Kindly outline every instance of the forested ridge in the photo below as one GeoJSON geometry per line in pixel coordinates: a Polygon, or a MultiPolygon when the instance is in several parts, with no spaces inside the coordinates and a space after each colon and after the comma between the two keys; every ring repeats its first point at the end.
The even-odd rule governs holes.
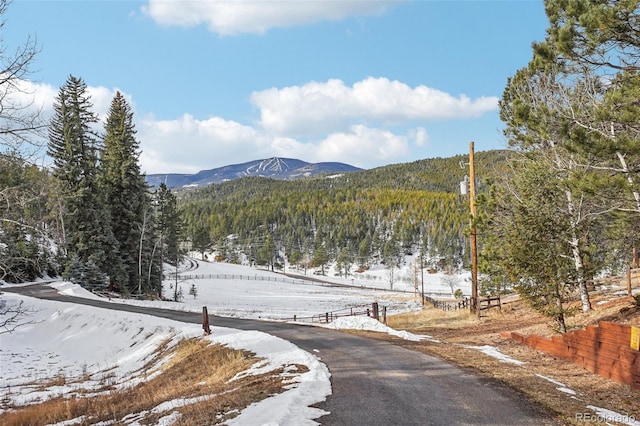
{"type": "MultiPolygon", "coordinates": [[[[289,262],[318,267],[330,260],[365,268],[375,260],[387,262],[401,261],[404,254],[412,254],[419,250],[434,267],[437,263],[457,268],[469,259],[465,234],[469,226],[469,198],[460,194],[460,183],[469,170],[467,154],[450,158],[428,159],[344,174],[286,181],[255,177],[248,177],[195,190],[185,190],[177,194],[188,234],[196,248],[208,245],[218,248],[229,261],[238,261],[238,253],[253,254],[259,263],[283,262],[284,252],[289,262]],[[198,236],[210,236],[202,241],[198,236]]],[[[510,154],[506,151],[489,151],[476,154],[476,164],[478,187],[487,187],[484,183],[502,168],[510,154]]]]}

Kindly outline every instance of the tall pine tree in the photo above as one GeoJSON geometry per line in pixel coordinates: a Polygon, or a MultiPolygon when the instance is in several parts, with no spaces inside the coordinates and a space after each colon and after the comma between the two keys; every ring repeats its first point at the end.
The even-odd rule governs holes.
{"type": "MultiPolygon", "coordinates": [[[[177,206],[177,201],[176,197],[171,190],[167,188],[166,184],[162,183],[156,193],[157,212],[156,215],[156,230],[159,241],[158,245],[160,254],[161,264],[167,263],[174,264],[177,269],[182,258],[182,254],[180,250],[180,243],[182,235],[182,227],[181,216],[177,206]]],[[[177,286],[174,298],[177,302],[178,299],[177,286]]]]}
{"type": "MultiPolygon", "coordinates": [[[[112,279],[122,275],[123,264],[117,254],[117,243],[111,231],[109,211],[106,199],[98,181],[99,139],[93,129],[98,120],[96,115],[91,111],[92,106],[86,85],[82,79],[70,75],[66,82],[60,89],[54,104],[54,115],[50,123],[48,153],[53,160],[53,175],[59,185],[64,223],[64,231],[62,244],[66,253],[68,262],[75,257],[74,265],[83,265],[105,273],[112,279]]],[[[106,285],[106,282],[89,286],[92,287],[106,285]]]]}
{"type": "Polygon", "coordinates": [[[121,93],[117,92],[110,106],[105,125],[104,148],[101,158],[101,182],[111,210],[111,230],[118,244],[119,256],[124,266],[121,276],[111,278],[126,292],[141,291],[139,262],[141,262],[140,249],[144,241],[141,237],[145,220],[146,184],[138,163],[139,151],[139,143],[135,137],[136,132],[133,122],[133,114],[129,105],[121,93]]]}

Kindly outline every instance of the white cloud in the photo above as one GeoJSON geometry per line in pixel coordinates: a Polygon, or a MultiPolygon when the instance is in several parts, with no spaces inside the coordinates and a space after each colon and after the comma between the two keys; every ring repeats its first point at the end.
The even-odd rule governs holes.
{"type": "Polygon", "coordinates": [[[137,125],[138,135],[142,143],[141,165],[147,174],[176,172],[181,173],[192,173],[221,166],[277,156],[281,157],[298,158],[309,162],[340,161],[366,168],[375,165],[398,161],[407,156],[414,147],[423,146],[428,138],[423,128],[412,129],[405,135],[397,135],[387,130],[371,128],[360,125],[353,126],[346,132],[333,133],[322,139],[304,142],[292,138],[268,135],[262,133],[251,127],[217,117],[199,120],[189,115],[185,115],[178,120],[158,121],[149,116],[137,125]]]}
{"type": "Polygon", "coordinates": [[[275,156],[299,158],[310,162],[339,161],[365,168],[400,160],[408,156],[414,148],[424,146],[428,137],[423,127],[409,130],[406,135],[399,135],[385,129],[371,128],[361,125],[355,125],[344,132],[332,133],[321,139],[307,142],[303,142],[290,138],[262,136],[269,142],[271,155],[275,156]]]}
{"type": "MultiPolygon", "coordinates": [[[[47,122],[52,118],[54,113],[53,106],[59,89],[49,84],[36,83],[24,80],[17,81],[17,90],[12,93],[12,102],[40,112],[43,119],[47,122]]],[[[112,101],[118,89],[111,89],[101,86],[95,87],[91,86],[87,86],[87,92],[90,97],[90,101],[93,106],[92,111],[97,114],[101,121],[105,119],[112,101]]],[[[123,95],[133,108],[132,96],[121,91],[123,95]]]]}
{"type": "Polygon", "coordinates": [[[371,164],[385,163],[403,157],[410,152],[410,140],[407,136],[397,135],[387,130],[373,129],[360,125],[355,125],[346,133],[334,133],[319,143],[316,149],[316,157],[321,161],[332,161],[336,158],[346,159],[345,162],[352,164],[362,164],[364,168],[371,164]]]}
{"type": "Polygon", "coordinates": [[[262,155],[270,156],[268,142],[251,127],[217,117],[199,120],[186,113],[180,119],[159,121],[150,116],[137,123],[138,137],[141,142],[142,153],[140,158],[143,168],[148,174],[174,172],[190,173],[236,162],[240,163],[257,159],[262,155]]]}
{"type": "Polygon", "coordinates": [[[9,101],[24,107],[33,108],[33,111],[41,111],[42,115],[48,119],[51,115],[53,110],[52,106],[53,100],[57,93],[57,89],[50,85],[35,83],[24,80],[18,80],[16,83],[16,89],[9,92],[10,99],[9,101]]]}
{"type": "MultiPolygon", "coordinates": [[[[222,117],[198,118],[186,113],[174,120],[158,120],[152,114],[142,115],[135,111],[135,104],[132,96],[121,91],[134,111],[134,118],[141,149],[140,163],[145,173],[194,173],[201,170],[275,156],[298,158],[310,162],[339,161],[365,168],[402,161],[415,156],[416,152],[431,144],[425,127],[406,128],[413,120],[437,118],[458,118],[478,115],[495,104],[489,98],[473,101],[463,98],[455,98],[442,92],[421,86],[413,89],[400,82],[370,78],[348,87],[338,80],[253,93],[252,102],[260,107],[262,125],[252,126],[222,117]],[[403,124],[402,128],[385,127],[390,123],[403,124]],[[304,138],[295,135],[297,129],[306,134],[304,138]]],[[[117,89],[89,86],[88,91],[96,113],[104,119],[117,89]]],[[[57,90],[51,86],[27,83],[35,105],[41,105],[49,117],[57,90]]]]}
{"type": "Polygon", "coordinates": [[[311,82],[301,86],[293,86],[280,89],[273,88],[251,94],[251,102],[260,109],[260,123],[268,132],[298,136],[319,134],[325,132],[343,130],[354,124],[365,122],[379,122],[386,125],[400,124],[412,121],[446,119],[473,118],[496,109],[498,105],[498,97],[481,97],[473,100],[463,95],[456,97],[444,92],[421,85],[413,88],[399,81],[392,81],[386,78],[368,78],[348,87],[340,80],[330,80],[323,83],[311,82]]]}
{"type": "Polygon", "coordinates": [[[187,27],[206,24],[210,31],[223,35],[233,35],[243,33],[264,33],[271,28],[293,26],[328,20],[337,21],[350,16],[357,16],[381,14],[390,6],[403,0],[384,0],[370,1],[366,0],[348,1],[298,0],[216,0],[204,1],[192,0],[188,1],[176,0],[149,0],[148,5],[143,6],[142,10],[159,24],[169,26],[182,26],[187,27]]]}

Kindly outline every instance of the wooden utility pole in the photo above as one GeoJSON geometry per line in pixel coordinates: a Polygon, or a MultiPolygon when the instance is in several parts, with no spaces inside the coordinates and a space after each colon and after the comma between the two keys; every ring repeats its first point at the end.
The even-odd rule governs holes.
{"type": "Polygon", "coordinates": [[[471,273],[472,283],[472,295],[471,312],[476,314],[479,318],[480,312],[478,304],[478,286],[477,243],[477,239],[475,223],[476,214],[475,201],[475,177],[474,154],[474,141],[470,142],[469,167],[469,195],[471,219],[471,251],[472,269],[471,273]]]}
{"type": "Polygon", "coordinates": [[[421,302],[424,307],[425,302],[424,285],[424,265],[423,261],[424,255],[423,257],[422,246],[421,248],[421,252],[420,256],[421,264],[421,287],[422,293],[421,302]]]}

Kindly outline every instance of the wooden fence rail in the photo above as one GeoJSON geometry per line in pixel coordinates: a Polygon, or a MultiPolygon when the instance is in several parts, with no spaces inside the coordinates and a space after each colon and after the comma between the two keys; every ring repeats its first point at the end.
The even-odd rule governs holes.
{"type": "Polygon", "coordinates": [[[465,309],[469,308],[470,298],[466,297],[462,299],[455,301],[438,300],[431,297],[425,295],[424,297],[425,303],[429,303],[436,308],[441,309],[445,311],[455,311],[461,309],[465,309]]]}
{"type": "Polygon", "coordinates": [[[366,316],[380,321],[386,324],[386,318],[387,306],[380,306],[376,303],[373,303],[371,308],[349,308],[307,316],[299,316],[295,315],[291,318],[281,318],[281,320],[298,322],[323,323],[327,324],[332,322],[341,317],[358,316],[366,316]]]}
{"type": "MultiPolygon", "coordinates": [[[[311,281],[291,279],[291,278],[256,275],[255,276],[247,275],[225,274],[178,274],[178,279],[184,280],[191,279],[199,280],[202,279],[236,280],[253,280],[260,281],[285,282],[295,284],[312,284],[311,281]]],[[[163,275],[163,279],[175,279],[175,274],[169,274],[167,275],[163,275]]]]}
{"type": "Polygon", "coordinates": [[[481,298],[478,300],[479,310],[485,310],[497,307],[501,310],[501,300],[500,295],[496,295],[498,296],[493,296],[489,297],[481,298]]]}
{"type": "Polygon", "coordinates": [[[625,278],[622,285],[626,285],[627,295],[632,297],[633,288],[640,288],[640,268],[627,268],[625,278]]]}
{"type": "Polygon", "coordinates": [[[554,356],[577,364],[594,373],[635,388],[640,389],[640,351],[631,348],[632,326],[604,321],[600,321],[598,327],[590,326],[583,330],[579,330],[548,338],[534,335],[526,336],[516,333],[508,333],[507,337],[554,356]]]}
{"type": "MultiPolygon", "coordinates": [[[[425,302],[432,304],[436,308],[446,311],[455,311],[461,309],[466,309],[470,308],[471,299],[467,297],[456,301],[438,300],[425,295],[424,298],[425,302]]],[[[501,309],[501,301],[500,296],[494,296],[490,297],[482,298],[478,300],[479,310],[485,310],[497,307],[501,309]]]]}

